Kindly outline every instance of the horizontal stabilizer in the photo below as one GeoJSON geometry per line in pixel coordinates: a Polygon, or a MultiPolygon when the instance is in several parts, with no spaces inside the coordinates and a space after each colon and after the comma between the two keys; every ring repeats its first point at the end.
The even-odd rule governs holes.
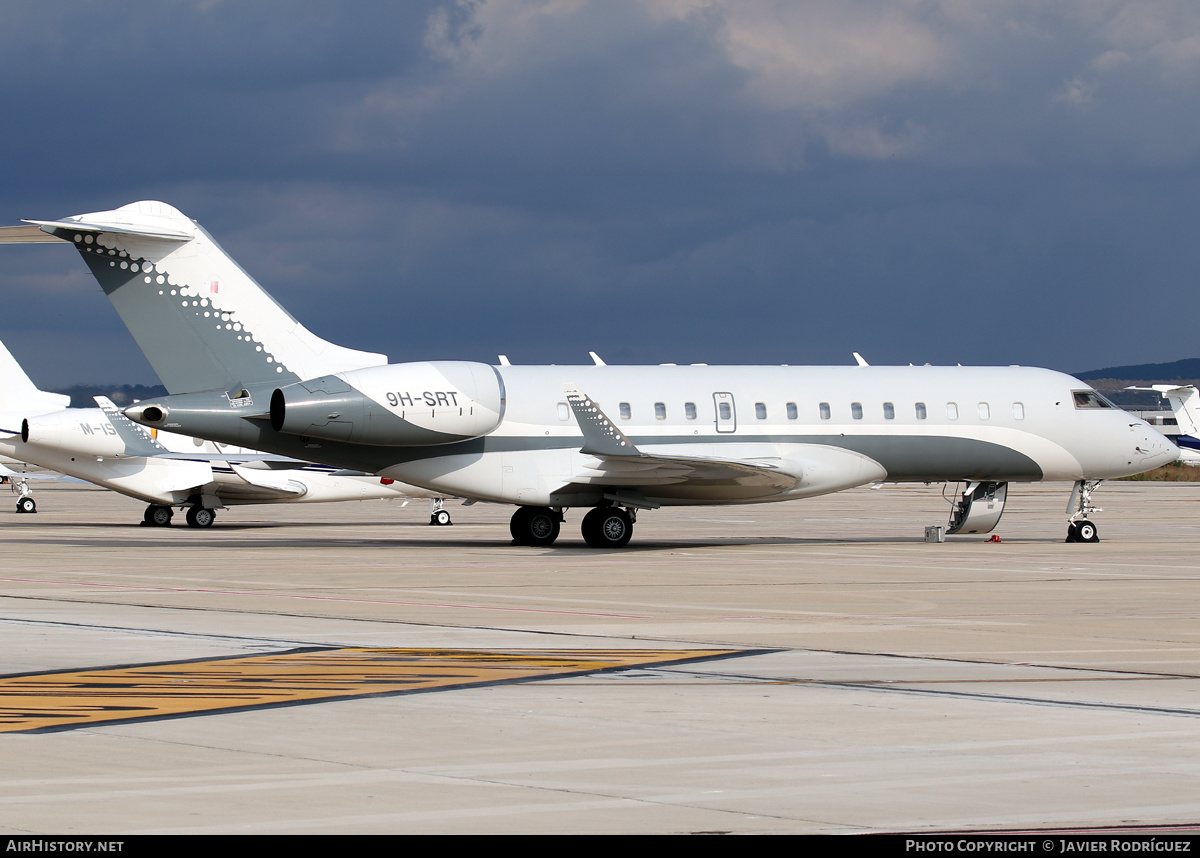
{"type": "Polygon", "coordinates": [[[44,231],[37,225],[0,227],[0,244],[23,244],[46,243],[57,243],[63,240],[44,231]]]}
{"type": "Polygon", "coordinates": [[[193,237],[191,233],[156,226],[152,227],[131,225],[117,222],[91,221],[67,219],[62,221],[47,221],[22,219],[24,223],[35,225],[39,229],[48,234],[55,229],[70,230],[85,233],[107,233],[116,235],[133,236],[155,240],[186,242],[193,237]]]}

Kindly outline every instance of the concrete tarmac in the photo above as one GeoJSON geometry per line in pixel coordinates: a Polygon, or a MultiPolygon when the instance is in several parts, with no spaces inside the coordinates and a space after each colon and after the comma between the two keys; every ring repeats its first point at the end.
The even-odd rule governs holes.
{"type": "Polygon", "coordinates": [[[1116,482],[1098,490],[1100,544],[1064,544],[1068,484],[1012,485],[998,545],[975,536],[924,544],[923,528],[949,517],[940,487],[890,486],[777,505],[676,509],[643,513],[627,550],[586,549],[572,510],[555,548],[510,546],[507,507],[450,505],[454,527],[429,528],[425,501],[243,507],[220,511],[211,530],[140,527],[142,505],[103,491],[69,484],[37,485],[38,514],[17,516],[7,500],[0,509],[0,636],[0,831],[5,834],[278,833],[551,833],[738,832],[836,833],[1194,825],[1200,813],[1200,485],[1116,482]],[[315,650],[300,679],[325,698],[257,704],[241,692],[297,679],[282,653],[315,650]],[[149,674],[184,711],[142,718],[134,688],[149,674]],[[71,722],[105,682],[107,691],[131,694],[129,707],[91,706],[101,716],[132,712],[128,720],[71,722]],[[61,698],[16,696],[49,673],[72,678],[61,698]],[[59,729],[29,733],[37,706],[47,706],[59,729]],[[344,693],[323,658],[367,684],[344,693]],[[448,664],[463,653],[482,671],[463,680],[448,664]],[[569,665],[624,655],[629,660],[606,671],[569,665]],[[669,656],[732,650],[738,655],[671,662],[669,656]],[[372,669],[415,684],[401,694],[372,669]],[[446,684],[426,689],[415,663],[446,684]]]}

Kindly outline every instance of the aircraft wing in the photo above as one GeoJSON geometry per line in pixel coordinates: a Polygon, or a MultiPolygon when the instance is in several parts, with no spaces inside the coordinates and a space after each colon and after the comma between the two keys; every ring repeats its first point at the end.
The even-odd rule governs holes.
{"type": "Polygon", "coordinates": [[[640,454],[635,457],[617,457],[595,456],[585,463],[584,469],[571,478],[571,483],[619,487],[661,486],[690,482],[702,482],[714,485],[738,485],[783,491],[793,488],[799,482],[797,478],[765,460],[750,462],[713,458],[681,457],[650,454],[640,454]]]}
{"type": "Polygon", "coordinates": [[[293,479],[285,474],[266,470],[248,468],[242,465],[232,464],[231,469],[234,474],[241,479],[242,483],[220,483],[216,489],[216,494],[220,497],[272,497],[280,499],[301,497],[309,491],[303,483],[293,479]]]}
{"type": "Polygon", "coordinates": [[[584,435],[582,452],[591,456],[582,471],[570,479],[577,484],[624,487],[664,486],[688,482],[727,486],[737,485],[769,490],[783,491],[795,487],[799,478],[781,469],[778,459],[733,460],[714,457],[675,456],[642,453],[599,408],[594,402],[575,385],[563,385],[568,402],[584,435]]]}

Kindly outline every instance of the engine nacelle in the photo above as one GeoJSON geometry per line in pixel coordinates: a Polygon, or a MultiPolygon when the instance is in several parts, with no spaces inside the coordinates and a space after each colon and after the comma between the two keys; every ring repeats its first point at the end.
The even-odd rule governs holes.
{"type": "Polygon", "coordinates": [[[383,446],[419,446],[451,443],[479,437],[493,431],[503,419],[504,391],[499,375],[492,367],[478,362],[408,362],[369,368],[299,382],[274,390],[270,407],[271,425],[278,432],[327,440],[383,446]]]}
{"type": "Polygon", "coordinates": [[[82,456],[93,456],[104,457],[121,455],[125,452],[126,444],[109,421],[99,409],[69,409],[22,420],[21,438],[23,442],[44,448],[60,450],[82,456]]]}

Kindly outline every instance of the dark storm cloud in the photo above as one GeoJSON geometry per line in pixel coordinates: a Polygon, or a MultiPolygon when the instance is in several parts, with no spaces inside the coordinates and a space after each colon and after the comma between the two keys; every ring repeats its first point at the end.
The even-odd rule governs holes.
{"type": "MultiPolygon", "coordinates": [[[[454,357],[560,363],[585,359],[589,347],[618,362],[847,362],[851,348],[873,360],[1044,364],[1069,370],[1183,357],[1194,352],[1190,321],[1200,308],[1194,287],[1200,133],[1200,14],[1184,2],[915,2],[724,2],[717,0],[487,2],[404,4],[192,3],[10,5],[0,11],[0,98],[11,123],[0,144],[8,168],[0,199],[8,221],[110,208],[141,198],[164,199],[197,219],[307,326],[332,340],[405,359],[454,357]]],[[[128,336],[69,248],[5,248],[1,336],[42,384],[152,381],[128,336]]]]}

